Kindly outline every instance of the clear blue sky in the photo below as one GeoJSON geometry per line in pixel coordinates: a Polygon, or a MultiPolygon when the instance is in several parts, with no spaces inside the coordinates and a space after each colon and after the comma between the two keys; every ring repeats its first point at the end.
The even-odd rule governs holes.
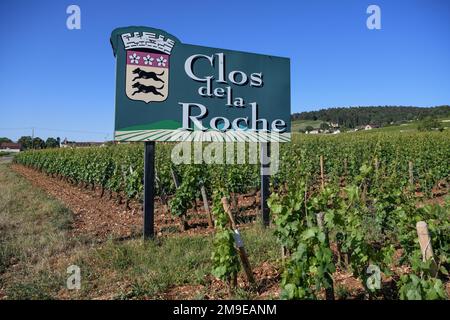
{"type": "Polygon", "coordinates": [[[145,25],[163,29],[175,35],[185,43],[290,57],[291,61],[292,112],[340,106],[375,105],[403,105],[432,106],[450,103],[450,0],[378,0],[242,1],[138,1],[15,1],[1,0],[0,5],[0,36],[2,43],[0,53],[0,135],[16,139],[22,135],[31,134],[29,127],[37,127],[35,134],[44,138],[51,136],[67,137],[74,140],[96,140],[111,139],[114,121],[114,60],[109,42],[110,32],[116,27],[132,25],[145,25]],[[371,3],[381,6],[382,30],[368,30],[366,26],[366,9],[371,3]],[[81,30],[67,30],[66,25],[66,7],[75,3],[81,7],[81,30]]]}

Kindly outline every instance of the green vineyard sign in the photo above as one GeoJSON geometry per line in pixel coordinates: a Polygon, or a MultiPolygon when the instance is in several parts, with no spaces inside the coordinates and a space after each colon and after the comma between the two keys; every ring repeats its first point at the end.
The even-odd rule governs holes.
{"type": "Polygon", "coordinates": [[[286,58],[184,44],[174,36],[164,31],[147,27],[116,28],[111,35],[111,42],[116,61],[116,90],[115,141],[252,141],[256,142],[279,141],[290,141],[290,60],[286,58]]]}

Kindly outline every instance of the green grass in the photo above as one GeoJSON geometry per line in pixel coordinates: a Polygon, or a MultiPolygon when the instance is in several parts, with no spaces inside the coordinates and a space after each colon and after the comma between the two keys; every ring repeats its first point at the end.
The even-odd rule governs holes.
{"type": "Polygon", "coordinates": [[[0,151],[0,157],[12,155],[12,154],[13,153],[9,152],[0,151]]]}
{"type": "MultiPolygon", "coordinates": [[[[80,256],[74,261],[87,275],[87,285],[82,288],[81,296],[91,296],[98,288],[103,287],[109,282],[125,284],[120,290],[116,290],[114,298],[128,299],[151,298],[159,298],[161,293],[173,287],[185,285],[200,285],[207,286],[206,276],[210,274],[211,269],[212,235],[206,236],[186,236],[181,235],[160,239],[155,242],[151,241],[144,243],[140,240],[134,240],[123,242],[116,242],[111,240],[104,245],[80,256]]],[[[245,245],[251,262],[253,266],[259,265],[264,261],[276,261],[279,249],[272,231],[255,226],[242,232],[245,245]]]]}
{"type": "MultiPolygon", "coordinates": [[[[0,298],[13,299],[47,299],[70,298],[83,299],[99,298],[112,299],[160,298],[162,293],[170,288],[182,285],[204,285],[203,291],[196,298],[201,299],[208,290],[207,278],[210,274],[213,235],[199,235],[195,236],[179,235],[144,242],[140,239],[121,241],[111,239],[103,243],[96,243],[97,239],[73,238],[69,233],[73,220],[72,213],[61,203],[33,186],[26,180],[11,170],[9,165],[2,164],[0,168],[0,298]],[[81,268],[81,291],[66,289],[67,267],[74,264],[81,268]]],[[[257,266],[266,261],[275,262],[279,255],[279,247],[271,229],[265,229],[256,224],[241,232],[252,266],[257,266]]],[[[249,292],[241,291],[236,292],[236,298],[253,295],[249,292]]]]}

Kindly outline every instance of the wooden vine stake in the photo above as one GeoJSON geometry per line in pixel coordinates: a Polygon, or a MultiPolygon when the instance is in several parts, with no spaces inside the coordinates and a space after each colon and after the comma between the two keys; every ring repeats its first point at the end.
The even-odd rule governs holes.
{"type": "Polygon", "coordinates": [[[171,168],[171,172],[172,178],[174,182],[174,184],[177,190],[179,187],[179,183],[178,178],[176,174],[173,169],[174,168],[171,168]]]}
{"type": "MultiPolygon", "coordinates": [[[[320,212],[316,214],[317,224],[319,228],[325,235],[325,243],[328,248],[329,246],[329,238],[328,231],[325,226],[324,221],[324,217],[325,213],[324,212],[320,212]]],[[[335,299],[334,294],[334,289],[333,280],[330,274],[327,273],[325,276],[330,284],[330,287],[329,287],[325,289],[326,299],[329,300],[333,300],[335,299]]]]}
{"type": "Polygon", "coordinates": [[[325,186],[324,175],[324,160],[322,154],[320,157],[320,163],[321,179],[321,184],[322,190],[323,190],[325,186]]]}
{"type": "Polygon", "coordinates": [[[208,226],[211,228],[215,227],[214,226],[212,216],[209,207],[208,200],[205,187],[202,184],[201,188],[201,192],[204,208],[205,211],[207,215],[208,222],[208,226]]]}
{"type": "Polygon", "coordinates": [[[433,251],[431,241],[431,239],[429,235],[427,224],[425,221],[419,221],[416,225],[417,232],[420,246],[422,254],[423,260],[425,262],[431,259],[432,260],[430,270],[433,277],[437,277],[438,269],[436,263],[434,259],[433,251]]]}
{"type": "Polygon", "coordinates": [[[236,246],[239,253],[240,258],[249,283],[253,286],[255,285],[255,281],[249,260],[248,261],[248,256],[245,250],[244,245],[239,232],[235,223],[234,218],[231,211],[229,202],[227,198],[223,197],[221,201],[224,209],[227,214],[233,230],[234,234],[233,234],[235,241],[236,246]]]}

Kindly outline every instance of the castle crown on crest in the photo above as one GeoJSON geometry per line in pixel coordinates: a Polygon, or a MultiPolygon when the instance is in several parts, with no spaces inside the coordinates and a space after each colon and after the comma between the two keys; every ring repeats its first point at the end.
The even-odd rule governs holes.
{"type": "Polygon", "coordinates": [[[134,32],[133,34],[129,33],[122,34],[121,37],[123,41],[126,50],[138,48],[145,48],[158,50],[163,52],[167,54],[170,54],[175,42],[174,40],[167,38],[167,39],[162,35],[157,35],[152,32],[142,32],[142,34],[139,32],[134,32]]]}

